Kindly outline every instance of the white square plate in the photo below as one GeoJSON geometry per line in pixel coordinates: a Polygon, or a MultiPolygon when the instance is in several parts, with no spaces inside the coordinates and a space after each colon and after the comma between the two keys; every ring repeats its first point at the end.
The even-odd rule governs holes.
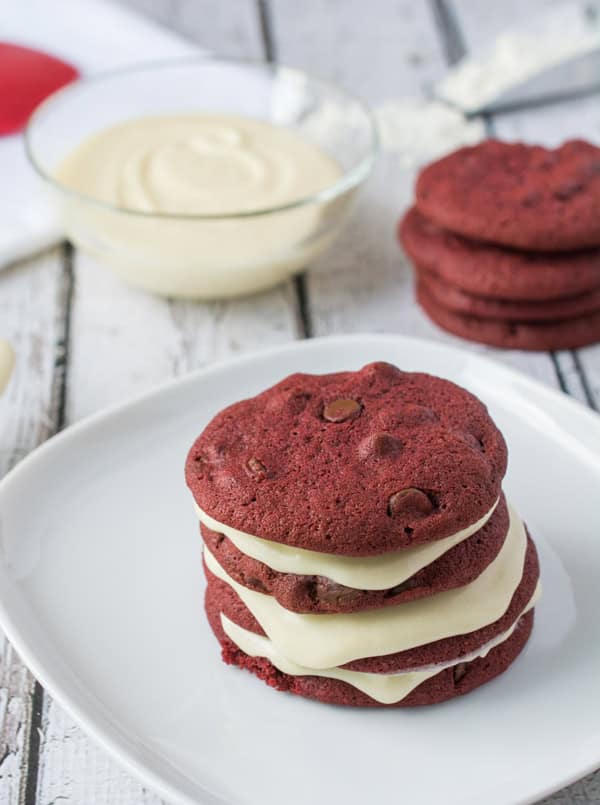
{"type": "Polygon", "coordinates": [[[34,452],[0,483],[0,624],[40,681],[91,735],[148,784],[172,802],[239,805],[321,805],[389,802],[505,805],[530,802],[600,766],[600,418],[568,398],[492,362],[457,349],[408,338],[367,335],[302,342],[202,371],[69,429],[34,452]],[[545,595],[538,607],[534,634],[526,650],[506,674],[468,696],[436,707],[407,710],[358,710],[330,707],[273,691],[251,675],[223,665],[203,613],[203,582],[198,526],[183,479],[183,461],[194,438],[221,407],[265,388],[293,371],[324,372],[355,368],[374,360],[387,360],[409,370],[425,370],[457,381],[484,399],[507,439],[510,456],[506,489],[533,532],[540,550],[545,595]]]}

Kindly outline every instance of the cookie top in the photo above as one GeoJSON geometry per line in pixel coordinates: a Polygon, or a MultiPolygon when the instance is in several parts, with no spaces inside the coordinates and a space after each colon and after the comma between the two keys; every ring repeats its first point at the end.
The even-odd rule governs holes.
{"type": "Polygon", "coordinates": [[[422,269],[416,264],[418,282],[429,294],[433,301],[449,310],[486,319],[523,322],[550,321],[573,318],[585,314],[600,311],[600,287],[585,293],[553,300],[530,302],[495,299],[471,294],[454,285],[443,280],[431,272],[422,269]]]}
{"type": "Polygon", "coordinates": [[[416,203],[420,211],[439,225],[465,236],[506,246],[539,251],[558,251],[600,246],[600,148],[581,140],[572,140],[555,149],[517,143],[507,143],[491,139],[475,145],[461,148],[424,168],[418,178],[416,188],[416,203]]]}
{"type": "Polygon", "coordinates": [[[600,342],[600,311],[583,314],[569,318],[563,318],[552,321],[536,321],[524,322],[484,318],[456,312],[440,304],[431,294],[429,288],[419,282],[417,286],[417,300],[429,317],[439,326],[450,333],[471,341],[505,349],[517,349],[533,351],[546,351],[578,348],[600,342]]]}
{"type": "Polygon", "coordinates": [[[236,403],[218,414],[200,435],[189,452],[186,464],[186,481],[199,507],[219,522],[261,538],[321,552],[354,556],[375,555],[449,536],[482,518],[498,498],[507,460],[506,444],[481,401],[451,382],[425,374],[404,372],[387,363],[372,363],[358,371],[322,375],[294,374],[253,398],[236,403]]]}
{"type": "Polygon", "coordinates": [[[400,222],[398,230],[399,239],[409,258],[416,264],[470,293],[486,297],[509,300],[542,301],[576,295],[589,290],[600,288],[600,249],[552,254],[548,253],[520,252],[501,247],[469,240],[439,227],[413,207],[405,215],[400,222]]]}

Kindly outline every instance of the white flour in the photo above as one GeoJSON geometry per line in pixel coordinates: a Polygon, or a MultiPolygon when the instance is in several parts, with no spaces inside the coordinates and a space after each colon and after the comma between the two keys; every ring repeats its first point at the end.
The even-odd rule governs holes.
{"type": "Polygon", "coordinates": [[[579,9],[574,6],[564,6],[540,20],[536,20],[536,29],[502,33],[496,40],[492,48],[463,60],[439,83],[435,93],[467,111],[471,111],[492,100],[502,91],[569,57],[600,47],[600,29],[586,23],[579,9]]]}
{"type": "Polygon", "coordinates": [[[438,101],[426,101],[417,99],[406,98],[387,102],[375,109],[381,143],[383,150],[394,154],[407,167],[412,167],[426,162],[463,145],[473,144],[485,137],[485,128],[480,120],[467,121],[463,114],[438,101]]]}
{"type": "MultiPolygon", "coordinates": [[[[486,45],[483,52],[466,58],[447,74],[434,90],[436,95],[467,111],[471,110],[492,99],[502,90],[569,56],[600,47],[600,29],[584,18],[579,7],[565,4],[539,19],[535,18],[526,30],[502,33],[494,43],[486,45]]],[[[396,157],[407,167],[415,167],[463,145],[473,144],[486,136],[483,124],[477,119],[467,121],[461,113],[441,101],[427,101],[410,98],[388,100],[375,109],[383,149],[396,157]]]]}

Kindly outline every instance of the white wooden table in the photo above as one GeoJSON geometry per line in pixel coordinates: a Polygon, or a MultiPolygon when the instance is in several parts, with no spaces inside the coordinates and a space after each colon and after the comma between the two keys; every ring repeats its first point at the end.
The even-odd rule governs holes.
{"type": "MultiPolygon", "coordinates": [[[[10,338],[18,354],[18,367],[0,416],[0,475],[51,434],[112,402],[122,400],[170,378],[231,355],[285,341],[333,333],[369,331],[410,333],[441,341],[452,340],[427,321],[413,303],[410,272],[394,241],[394,222],[410,198],[414,174],[393,160],[382,160],[351,224],[333,252],[322,258],[314,272],[257,297],[225,303],[195,304],[159,300],[125,287],[89,258],[65,245],[0,273],[0,334],[10,338]]],[[[216,52],[239,57],[277,59],[342,83],[375,104],[404,95],[423,94],[463,52],[536,13],[542,14],[559,4],[550,0],[505,0],[501,3],[459,0],[257,0],[128,0],[129,4],[216,52]]],[[[160,805],[160,800],[130,777],[98,749],[31,677],[7,642],[0,635],[0,804],[10,805],[160,805]]],[[[488,352],[597,409],[600,405],[600,345],[582,350],[543,354],[495,351],[488,352]]],[[[499,136],[518,137],[554,144],[570,136],[587,136],[600,142],[600,101],[597,97],[491,120],[489,129],[499,136]]],[[[600,803],[600,771],[544,801],[556,805],[600,803]]],[[[591,15],[590,2],[572,0],[582,15],[591,15]]]]}

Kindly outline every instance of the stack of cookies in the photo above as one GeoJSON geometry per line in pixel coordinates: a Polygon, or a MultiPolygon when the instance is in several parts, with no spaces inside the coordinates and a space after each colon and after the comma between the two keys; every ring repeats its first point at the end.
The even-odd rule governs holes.
{"type": "Polygon", "coordinates": [[[534,604],[539,593],[538,555],[522,521],[506,501],[501,487],[507,460],[506,444],[482,403],[464,389],[434,376],[401,371],[388,363],[374,363],[358,371],[323,375],[295,374],[253,398],[236,403],[217,415],[197,439],[187,456],[186,477],[200,519],[207,582],[206,612],[226,662],[249,670],[275,688],[333,704],[368,706],[403,706],[435,703],[467,693],[505,671],[523,649],[532,629],[534,604]]]}
{"type": "Polygon", "coordinates": [[[538,350],[577,348],[600,340],[600,149],[584,141],[571,141],[554,150],[522,144],[488,140],[474,146],[462,148],[422,169],[417,181],[415,206],[406,213],[399,226],[399,240],[416,268],[418,301],[432,320],[445,329],[461,337],[499,347],[538,350]]]}

